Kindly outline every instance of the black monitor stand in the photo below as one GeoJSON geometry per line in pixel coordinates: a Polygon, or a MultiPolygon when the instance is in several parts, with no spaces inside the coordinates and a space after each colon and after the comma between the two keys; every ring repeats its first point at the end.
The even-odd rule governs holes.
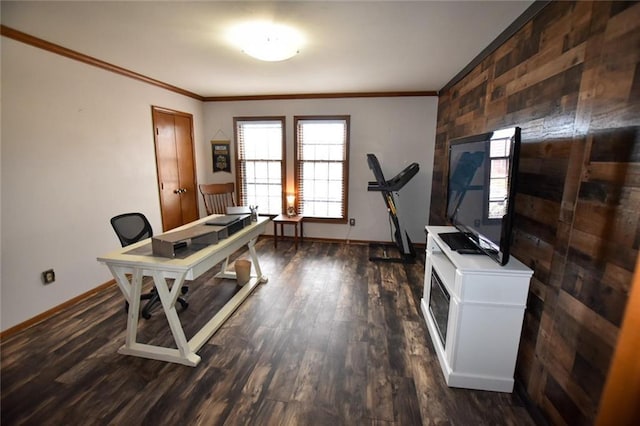
{"type": "Polygon", "coordinates": [[[376,261],[397,262],[408,263],[414,263],[416,254],[412,243],[403,225],[402,216],[398,210],[395,202],[394,193],[400,190],[419,170],[419,166],[416,162],[411,164],[390,180],[386,180],[376,157],[374,154],[367,154],[367,159],[369,167],[372,171],[376,180],[368,183],[368,191],[380,191],[388,211],[390,219],[395,229],[394,236],[396,247],[401,257],[387,257],[386,245],[382,244],[370,244],[370,246],[382,246],[383,250],[384,256],[380,257],[370,256],[369,261],[376,261]]]}

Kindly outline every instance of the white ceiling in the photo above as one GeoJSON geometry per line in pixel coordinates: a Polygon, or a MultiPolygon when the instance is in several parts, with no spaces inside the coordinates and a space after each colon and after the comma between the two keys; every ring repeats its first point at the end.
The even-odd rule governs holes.
{"type": "Polygon", "coordinates": [[[205,97],[257,95],[416,91],[435,91],[440,89],[469,63],[530,5],[533,1],[292,1],[288,2],[256,1],[199,2],[189,1],[126,1],[12,2],[2,0],[1,19],[3,25],[205,97]],[[233,25],[250,19],[268,19],[295,27],[305,34],[307,43],[294,58],[280,62],[260,62],[242,53],[225,39],[225,32],[233,25]]]}

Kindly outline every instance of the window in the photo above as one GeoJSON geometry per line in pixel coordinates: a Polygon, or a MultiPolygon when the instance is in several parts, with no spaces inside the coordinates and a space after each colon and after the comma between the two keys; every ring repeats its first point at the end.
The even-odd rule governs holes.
{"type": "Polygon", "coordinates": [[[497,132],[489,142],[489,156],[490,160],[488,181],[489,180],[487,219],[502,219],[507,212],[508,182],[509,162],[511,135],[503,136],[497,132]]]}
{"type": "Polygon", "coordinates": [[[238,191],[238,201],[240,205],[259,205],[259,213],[277,215],[282,213],[285,163],[284,151],[285,143],[284,133],[285,117],[254,117],[248,118],[234,117],[235,139],[236,176],[238,191]]]}
{"type": "Polygon", "coordinates": [[[294,166],[295,170],[296,200],[298,212],[311,220],[328,221],[339,223],[346,223],[348,214],[347,206],[349,154],[349,134],[350,116],[322,116],[316,117],[300,116],[294,118],[295,139],[294,166]]]}

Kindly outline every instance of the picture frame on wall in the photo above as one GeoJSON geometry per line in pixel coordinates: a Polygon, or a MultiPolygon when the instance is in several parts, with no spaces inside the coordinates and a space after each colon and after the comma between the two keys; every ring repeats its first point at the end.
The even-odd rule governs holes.
{"type": "Polygon", "coordinates": [[[231,172],[230,145],[230,140],[211,140],[212,148],[212,156],[213,172],[231,172]]]}

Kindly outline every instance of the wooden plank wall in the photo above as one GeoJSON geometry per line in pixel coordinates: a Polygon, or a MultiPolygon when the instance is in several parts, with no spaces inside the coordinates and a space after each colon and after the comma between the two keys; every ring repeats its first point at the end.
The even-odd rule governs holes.
{"type": "Polygon", "coordinates": [[[442,91],[439,101],[430,224],[445,224],[446,185],[448,141],[453,138],[513,125],[521,126],[523,142],[521,153],[513,251],[515,256],[534,269],[515,377],[537,409],[553,424],[593,424],[629,293],[640,240],[640,2],[584,2],[551,3],[461,80],[442,91]]]}

